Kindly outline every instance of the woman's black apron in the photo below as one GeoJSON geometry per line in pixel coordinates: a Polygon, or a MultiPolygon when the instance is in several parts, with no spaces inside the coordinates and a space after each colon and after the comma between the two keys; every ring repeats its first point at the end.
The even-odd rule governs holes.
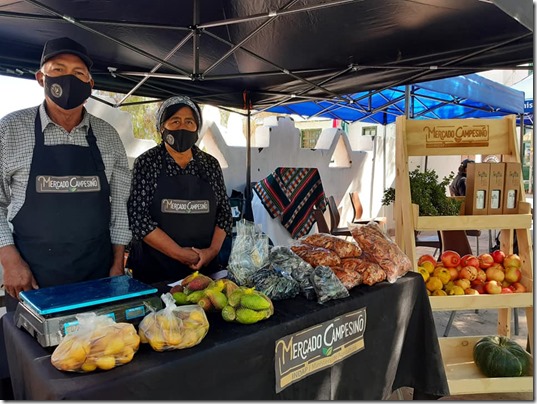
{"type": "Polygon", "coordinates": [[[39,111],[35,120],[35,144],[24,205],[12,220],[15,244],[22,257],[29,265],[39,287],[45,287],[107,277],[113,261],[113,253],[109,229],[111,217],[110,189],[105,173],[104,164],[91,127],[86,136],[89,147],[69,145],[45,146],[39,111]]]}
{"type": "MultiPolygon", "coordinates": [[[[216,224],[216,196],[210,184],[206,180],[193,175],[167,176],[164,165],[160,171],[152,204],[149,211],[152,218],[164,232],[182,247],[208,248],[211,244],[216,224]]],[[[189,267],[169,257],[142,241],[132,244],[127,265],[133,272],[133,277],[147,283],[153,283],[167,281],[176,281],[185,277],[194,272],[189,267]]],[[[218,270],[218,261],[216,257],[208,266],[201,268],[200,272],[210,274],[218,270]]]]}

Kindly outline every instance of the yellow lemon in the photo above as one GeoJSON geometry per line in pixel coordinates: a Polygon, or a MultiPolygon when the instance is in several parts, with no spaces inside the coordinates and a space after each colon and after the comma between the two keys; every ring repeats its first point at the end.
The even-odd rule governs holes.
{"type": "Polygon", "coordinates": [[[433,297],[434,296],[447,296],[447,293],[443,290],[439,289],[432,292],[433,297]]]}
{"type": "Polygon", "coordinates": [[[455,286],[454,282],[450,280],[447,284],[445,284],[443,288],[449,295],[449,291],[454,287],[452,286],[455,286]]]}
{"type": "Polygon", "coordinates": [[[447,268],[443,267],[436,267],[433,272],[433,276],[436,277],[440,279],[443,285],[447,284],[451,279],[451,274],[447,268]]]}
{"type": "Polygon", "coordinates": [[[147,343],[149,342],[146,336],[144,331],[141,330],[143,329],[139,329],[138,334],[138,335],[140,339],[140,343],[147,343]]]}
{"type": "Polygon", "coordinates": [[[429,272],[424,268],[420,266],[418,267],[418,271],[422,276],[424,280],[426,283],[430,276],[429,272]]]}
{"type": "Polygon", "coordinates": [[[136,351],[138,349],[141,339],[139,335],[134,332],[133,333],[127,334],[123,336],[123,341],[125,345],[130,347],[134,350],[136,351]]]}
{"type": "Polygon", "coordinates": [[[433,273],[435,266],[432,262],[428,261],[423,261],[421,265],[423,267],[427,270],[429,274],[433,273]]]}
{"type": "Polygon", "coordinates": [[[120,355],[116,356],[116,360],[118,364],[124,364],[128,363],[132,360],[134,355],[134,351],[131,347],[127,346],[126,346],[124,350],[122,351],[120,355]]]}
{"type": "Polygon", "coordinates": [[[102,356],[98,358],[97,358],[95,362],[96,366],[100,369],[104,370],[108,370],[114,368],[116,364],[114,356],[102,356]]]}
{"type": "Polygon", "coordinates": [[[110,338],[108,344],[104,350],[104,355],[107,356],[111,355],[115,355],[123,351],[124,347],[125,347],[125,343],[121,337],[117,336],[113,338],[110,338]]]}
{"type": "Polygon", "coordinates": [[[84,372],[91,372],[95,370],[96,370],[97,366],[95,362],[93,361],[88,360],[82,364],[81,369],[84,372]]]}
{"type": "Polygon", "coordinates": [[[463,288],[459,286],[455,285],[449,290],[448,295],[464,295],[465,293],[463,288]]]}
{"type": "Polygon", "coordinates": [[[203,324],[207,322],[207,318],[205,314],[205,313],[200,310],[192,310],[190,314],[189,319],[197,322],[203,324]]]}
{"type": "Polygon", "coordinates": [[[441,290],[443,286],[443,284],[441,280],[438,277],[432,276],[431,275],[426,283],[426,288],[430,291],[432,292],[436,290],[441,290]]]}

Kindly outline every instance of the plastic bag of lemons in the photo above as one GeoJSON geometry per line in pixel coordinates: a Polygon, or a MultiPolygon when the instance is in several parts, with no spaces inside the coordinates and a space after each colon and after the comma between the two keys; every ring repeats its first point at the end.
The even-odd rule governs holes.
{"type": "Polygon", "coordinates": [[[166,304],[162,310],[150,312],[140,323],[138,332],[142,343],[148,343],[154,350],[159,352],[169,350],[188,348],[199,344],[206,335],[209,328],[209,324],[205,312],[202,307],[196,304],[180,306],[176,306],[174,297],[169,293],[161,294],[161,299],[166,304]]]}
{"type": "Polygon", "coordinates": [[[130,362],[139,348],[140,339],[134,326],[129,323],[117,323],[110,317],[106,315],[97,315],[93,313],[81,313],[76,316],[78,323],[78,329],[66,335],[51,354],[51,364],[59,370],[84,373],[96,370],[107,370],[130,362]]]}

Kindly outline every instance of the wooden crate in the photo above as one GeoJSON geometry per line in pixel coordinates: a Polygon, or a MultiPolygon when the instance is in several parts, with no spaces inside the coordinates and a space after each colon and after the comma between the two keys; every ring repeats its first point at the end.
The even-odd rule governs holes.
{"type": "MultiPolygon", "coordinates": [[[[522,262],[522,283],[527,287],[527,293],[503,295],[430,296],[432,310],[439,311],[482,309],[498,309],[498,334],[510,337],[512,308],[519,307],[525,308],[531,352],[534,352],[533,341],[533,259],[530,229],[532,225],[531,205],[524,201],[524,188],[521,180],[517,210],[508,215],[465,215],[464,202],[459,216],[419,217],[419,207],[411,202],[408,160],[411,156],[473,155],[501,155],[503,162],[520,162],[516,136],[516,115],[511,115],[501,119],[411,120],[399,116],[396,121],[396,199],[394,205],[394,216],[396,224],[396,242],[416,265],[417,260],[414,235],[415,231],[502,229],[500,242],[502,251],[512,254],[514,231],[517,235],[519,252],[522,262]]],[[[488,378],[481,374],[473,362],[472,351],[478,336],[453,338],[439,338],[451,395],[466,394],[533,391],[533,377],[509,378],[488,378]]]]}

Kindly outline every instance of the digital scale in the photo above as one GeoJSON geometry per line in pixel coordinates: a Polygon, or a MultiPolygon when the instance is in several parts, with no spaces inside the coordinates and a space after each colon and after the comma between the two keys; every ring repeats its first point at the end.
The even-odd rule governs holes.
{"type": "Polygon", "coordinates": [[[118,322],[126,322],[137,324],[152,310],[160,310],[163,306],[158,289],[134,279],[129,276],[125,275],[99,279],[20,292],[20,301],[16,308],[14,319],[17,327],[26,329],[44,347],[50,347],[58,345],[63,337],[79,328],[76,314],[92,312],[98,315],[108,315],[118,322]]]}

